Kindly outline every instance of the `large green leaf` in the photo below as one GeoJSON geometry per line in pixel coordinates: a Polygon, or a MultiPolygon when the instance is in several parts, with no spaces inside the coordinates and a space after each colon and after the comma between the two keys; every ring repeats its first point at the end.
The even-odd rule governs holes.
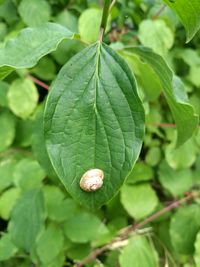
{"type": "Polygon", "coordinates": [[[187,42],[189,42],[193,37],[200,27],[200,5],[199,0],[185,1],[187,0],[164,0],[165,3],[178,15],[186,30],[187,36],[187,42]]]}
{"type": "Polygon", "coordinates": [[[41,58],[45,55],[55,50],[60,42],[65,39],[73,38],[73,33],[64,27],[60,25],[52,23],[47,23],[39,27],[33,28],[27,28],[23,29],[17,37],[8,41],[3,48],[0,49],[0,80],[6,76],[15,69],[28,68],[34,67],[40,58],[41,58]]]}
{"type": "Polygon", "coordinates": [[[42,227],[44,220],[45,216],[44,211],[44,203],[43,196],[40,190],[36,189],[34,189],[25,192],[17,202],[15,206],[11,215],[11,219],[9,225],[9,231],[11,235],[12,240],[18,247],[23,249],[26,251],[30,251],[31,247],[33,246],[36,239],[42,227]]]}
{"type": "Polygon", "coordinates": [[[120,53],[126,58],[130,58],[136,54],[143,60],[150,65],[159,78],[165,96],[172,113],[177,126],[178,134],[177,145],[181,145],[188,139],[191,137],[197,127],[199,121],[198,116],[194,113],[194,109],[189,103],[183,86],[179,79],[175,77],[172,71],[164,60],[161,56],[155,53],[149,48],[143,47],[137,46],[139,47],[130,47],[123,49],[120,53]]]}
{"type": "Polygon", "coordinates": [[[142,236],[133,236],[129,241],[128,245],[123,249],[119,259],[120,263],[120,266],[125,267],[158,267],[158,257],[156,251],[151,244],[147,241],[146,237],[142,236]]]}
{"type": "Polygon", "coordinates": [[[137,93],[135,80],[125,61],[120,57],[110,48],[104,44],[97,43],[85,49],[71,59],[61,70],[50,91],[46,104],[44,119],[44,126],[47,149],[54,168],[65,186],[72,196],[84,205],[90,208],[97,208],[114,196],[122,184],[125,178],[131,170],[140,152],[144,130],[144,114],[142,105],[137,93]],[[105,175],[104,183],[101,189],[94,192],[85,192],[81,190],[79,184],[81,177],[88,169],[99,168],[103,170],[105,175]]]}

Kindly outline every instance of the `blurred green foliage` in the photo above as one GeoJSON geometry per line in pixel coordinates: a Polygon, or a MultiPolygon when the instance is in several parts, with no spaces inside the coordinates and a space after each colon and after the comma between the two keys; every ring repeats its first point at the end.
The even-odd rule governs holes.
{"type": "MultiPolygon", "coordinates": [[[[42,118],[44,102],[48,91],[32,81],[31,75],[50,85],[63,64],[88,44],[94,42],[98,35],[102,1],[92,0],[75,1],[71,0],[0,0],[0,47],[4,47],[4,42],[16,36],[20,30],[28,26],[38,26],[48,21],[60,24],[73,32],[79,32],[81,40],[63,41],[59,44],[58,49],[40,60],[35,67],[16,71],[7,76],[5,80],[0,82],[0,257],[0,267],[25,267],[29,266],[50,267],[71,266],[88,255],[94,248],[105,244],[114,238],[120,229],[129,225],[133,220],[140,221],[178,197],[183,197],[185,192],[198,189],[200,185],[200,132],[198,128],[192,138],[178,148],[175,147],[177,133],[174,127],[163,127],[160,123],[173,123],[172,115],[161,92],[162,88],[151,68],[144,62],[139,62],[137,56],[129,62],[136,76],[140,93],[145,109],[147,126],[143,148],[140,158],[118,194],[108,203],[96,212],[89,211],[77,204],[68,194],[56,175],[46,153],[42,128],[42,118]]],[[[200,116],[200,33],[196,35],[189,44],[185,44],[186,34],[178,19],[168,7],[163,8],[163,2],[159,0],[119,0],[112,9],[104,41],[115,49],[128,45],[140,44],[150,47],[155,52],[163,56],[169,65],[184,82],[190,103],[194,106],[195,112],[200,116]]],[[[176,211],[163,216],[148,225],[147,233],[139,233],[132,235],[127,246],[106,252],[99,260],[89,262],[86,266],[125,267],[133,266],[150,267],[163,266],[200,267],[200,202],[197,198],[193,204],[186,204],[176,211]]]]}

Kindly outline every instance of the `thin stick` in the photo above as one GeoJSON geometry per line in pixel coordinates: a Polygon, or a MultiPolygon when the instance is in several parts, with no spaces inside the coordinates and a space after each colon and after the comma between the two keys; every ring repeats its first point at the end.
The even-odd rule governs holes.
{"type": "Polygon", "coordinates": [[[198,195],[195,193],[190,193],[185,197],[179,200],[173,202],[173,203],[159,211],[142,221],[137,224],[132,225],[120,231],[121,233],[118,237],[109,243],[102,247],[95,250],[89,255],[80,262],[75,265],[75,267],[81,267],[83,266],[90,261],[96,258],[107,250],[108,250],[113,247],[112,246],[112,245],[127,238],[128,238],[129,234],[146,225],[153,221],[157,218],[170,211],[176,208],[192,199],[196,198],[198,195]]]}
{"type": "Polygon", "coordinates": [[[47,90],[49,90],[49,86],[43,82],[36,78],[31,75],[28,75],[29,78],[36,84],[37,84],[43,88],[47,90]]]}
{"type": "Polygon", "coordinates": [[[156,20],[161,14],[165,9],[167,6],[166,5],[162,5],[159,10],[155,13],[156,14],[152,16],[152,20],[156,20]]]}

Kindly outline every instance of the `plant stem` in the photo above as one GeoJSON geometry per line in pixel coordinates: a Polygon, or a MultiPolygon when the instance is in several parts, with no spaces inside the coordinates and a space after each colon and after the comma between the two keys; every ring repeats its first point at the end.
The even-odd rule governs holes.
{"type": "Polygon", "coordinates": [[[191,192],[185,197],[181,199],[174,201],[173,203],[159,211],[142,221],[136,224],[134,224],[122,229],[117,237],[109,243],[95,250],[85,258],[81,261],[79,263],[75,264],[75,267],[81,267],[83,266],[90,261],[93,260],[106,251],[113,248],[113,245],[122,241],[126,240],[129,236],[132,233],[148,224],[152,222],[159,217],[168,212],[193,199],[198,198],[199,194],[195,192],[191,192]]]}
{"type": "Polygon", "coordinates": [[[107,21],[109,13],[110,5],[110,0],[105,0],[104,3],[104,5],[102,17],[100,28],[99,40],[102,42],[104,34],[106,29],[107,21]]]}

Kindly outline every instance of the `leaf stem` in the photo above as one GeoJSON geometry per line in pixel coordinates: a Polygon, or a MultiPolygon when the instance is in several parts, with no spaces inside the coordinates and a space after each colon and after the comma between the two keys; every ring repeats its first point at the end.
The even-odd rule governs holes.
{"type": "Polygon", "coordinates": [[[99,39],[100,42],[102,42],[103,38],[106,28],[108,18],[109,14],[110,6],[110,0],[105,0],[104,3],[104,5],[102,17],[100,28],[99,39]]]}

